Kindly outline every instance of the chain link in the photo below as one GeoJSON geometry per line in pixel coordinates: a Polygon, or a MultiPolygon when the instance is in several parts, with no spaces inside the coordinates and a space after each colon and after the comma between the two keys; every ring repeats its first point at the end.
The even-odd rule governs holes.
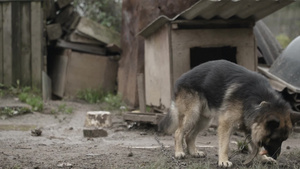
{"type": "Polygon", "coordinates": [[[172,160],[176,165],[176,166],[180,168],[178,169],[181,169],[184,165],[180,163],[180,161],[178,160],[173,156],[169,153],[168,153],[166,148],[165,148],[164,144],[159,141],[161,140],[159,140],[157,135],[155,135],[155,139],[160,146],[161,146],[161,150],[164,156],[168,158],[172,159],[172,160]]]}

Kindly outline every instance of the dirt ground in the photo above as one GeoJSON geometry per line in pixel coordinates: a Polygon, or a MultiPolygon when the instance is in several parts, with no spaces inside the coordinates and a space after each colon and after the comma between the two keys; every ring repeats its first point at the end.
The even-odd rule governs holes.
{"type": "MultiPolygon", "coordinates": [[[[97,111],[101,110],[101,106],[77,101],[50,101],[45,104],[45,109],[43,113],[36,112],[28,114],[0,120],[0,169],[9,168],[111,168],[217,168],[217,138],[215,129],[211,128],[198,135],[196,146],[207,153],[207,157],[198,159],[187,156],[187,158],[180,160],[173,159],[174,149],[173,137],[159,134],[155,130],[155,126],[141,124],[127,123],[122,120],[122,112],[118,111],[113,111],[113,127],[105,129],[108,133],[108,137],[92,138],[87,138],[83,137],[83,129],[86,111],[97,111]],[[62,103],[69,107],[73,107],[73,112],[69,114],[63,113],[52,114],[50,110],[57,109],[62,103]],[[34,128],[39,128],[43,131],[41,136],[32,136],[30,130],[34,128]]],[[[300,168],[300,137],[298,133],[293,133],[291,137],[282,145],[282,153],[278,160],[279,165],[265,165],[261,168],[300,168]]],[[[233,168],[247,168],[247,166],[242,166],[242,161],[246,158],[247,154],[235,153],[237,149],[236,141],[242,141],[243,137],[234,135],[230,144],[231,150],[230,154],[231,161],[235,164],[233,168]]],[[[15,105],[19,106],[23,104],[12,98],[0,100],[0,106],[15,105]]],[[[259,164],[253,163],[249,168],[259,168],[259,164]]]]}

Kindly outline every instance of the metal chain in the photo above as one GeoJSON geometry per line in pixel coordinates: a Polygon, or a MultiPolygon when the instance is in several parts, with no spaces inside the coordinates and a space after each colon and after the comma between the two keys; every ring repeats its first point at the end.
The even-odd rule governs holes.
{"type": "Polygon", "coordinates": [[[161,146],[161,150],[164,156],[166,156],[168,158],[172,159],[172,160],[179,168],[179,169],[183,167],[183,166],[180,162],[179,160],[178,160],[173,156],[169,153],[167,151],[163,143],[161,143],[157,136],[158,135],[155,135],[155,139],[160,146],[161,146]]]}

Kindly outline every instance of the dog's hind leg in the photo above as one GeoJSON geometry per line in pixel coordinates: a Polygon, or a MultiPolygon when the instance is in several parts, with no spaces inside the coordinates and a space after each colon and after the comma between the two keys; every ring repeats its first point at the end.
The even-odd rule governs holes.
{"type": "MultiPolygon", "coordinates": [[[[186,134],[193,129],[196,125],[200,115],[199,108],[200,104],[199,103],[198,95],[196,93],[192,93],[184,91],[182,91],[176,99],[175,103],[177,108],[178,108],[178,127],[176,131],[175,132],[175,157],[178,158],[184,158],[185,156],[184,150],[183,147],[183,139],[185,134],[186,134]]],[[[193,143],[192,145],[195,147],[194,142],[196,142],[192,136],[190,140],[189,138],[189,143],[193,143]]],[[[198,130],[195,130],[196,133],[198,133],[198,130]]],[[[195,151],[195,148],[194,149],[193,151],[195,151]]],[[[196,152],[191,152],[194,153],[196,152]]]]}
{"type": "Polygon", "coordinates": [[[209,124],[211,120],[210,118],[205,117],[201,116],[195,125],[195,127],[193,127],[187,135],[186,138],[187,147],[188,153],[194,157],[204,157],[207,155],[204,152],[200,151],[198,151],[195,144],[196,138],[199,132],[206,128],[209,124]]]}

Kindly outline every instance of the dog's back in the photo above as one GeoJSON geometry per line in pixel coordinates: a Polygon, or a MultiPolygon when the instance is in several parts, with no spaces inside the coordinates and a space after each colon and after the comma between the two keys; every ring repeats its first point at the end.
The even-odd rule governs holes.
{"type": "MultiPolygon", "coordinates": [[[[266,88],[265,86],[268,84],[265,78],[258,74],[248,70],[245,68],[225,60],[218,60],[204,63],[183,74],[180,78],[176,81],[174,89],[175,100],[182,91],[193,93],[195,92],[207,103],[209,110],[218,110],[222,105],[226,98],[225,97],[226,92],[237,85],[241,86],[244,84],[248,85],[246,89],[253,92],[254,87],[263,85],[264,87],[259,88],[266,88]],[[249,85],[250,82],[254,85],[249,85]]],[[[173,105],[173,101],[170,111],[163,120],[159,123],[159,129],[167,133],[171,133],[175,131],[177,123],[178,117],[178,112],[177,107],[173,105]]],[[[241,96],[236,95],[235,97],[246,97],[241,95],[241,96]]],[[[257,87],[257,93],[261,93],[257,87]]],[[[247,93],[247,91],[242,91],[242,93],[247,93]]],[[[266,87],[270,88],[270,85],[266,87]]]]}

